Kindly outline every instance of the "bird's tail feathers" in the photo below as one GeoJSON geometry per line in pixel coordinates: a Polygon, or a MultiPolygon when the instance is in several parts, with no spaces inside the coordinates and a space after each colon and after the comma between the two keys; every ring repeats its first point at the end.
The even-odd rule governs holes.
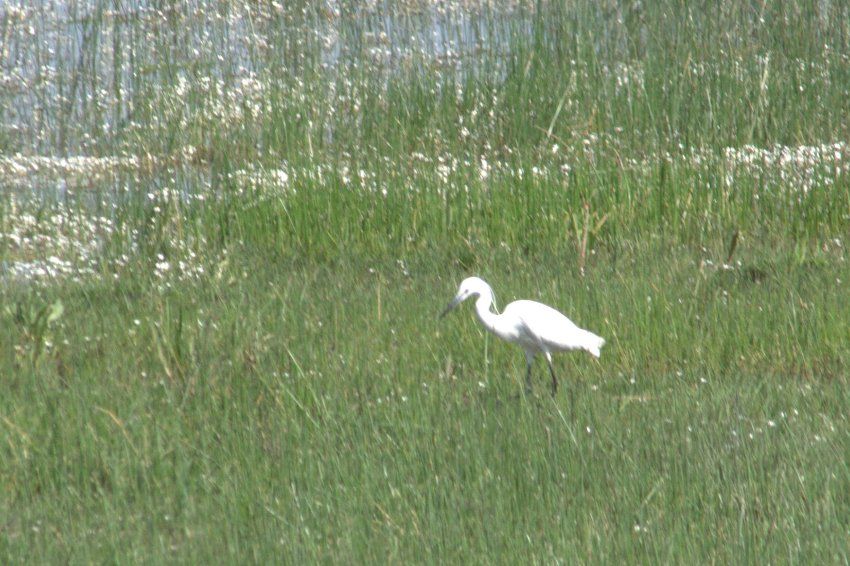
{"type": "Polygon", "coordinates": [[[585,350],[595,357],[599,358],[601,354],[601,348],[605,345],[606,341],[602,338],[590,332],[587,332],[584,348],[585,350]]]}

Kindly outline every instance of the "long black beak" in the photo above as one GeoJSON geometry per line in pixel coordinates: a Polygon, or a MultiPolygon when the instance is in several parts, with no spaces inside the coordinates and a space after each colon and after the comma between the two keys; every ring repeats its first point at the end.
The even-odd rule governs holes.
{"type": "Polygon", "coordinates": [[[460,296],[456,296],[446,307],[442,312],[439,317],[441,319],[458,305],[462,300],[460,296]]]}

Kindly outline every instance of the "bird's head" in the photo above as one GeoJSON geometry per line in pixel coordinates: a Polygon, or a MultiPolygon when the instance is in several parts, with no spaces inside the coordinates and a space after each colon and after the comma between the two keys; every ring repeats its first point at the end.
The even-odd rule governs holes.
{"type": "Polygon", "coordinates": [[[441,313],[440,318],[444,317],[445,315],[467,299],[474,296],[488,295],[492,297],[492,291],[489,285],[483,280],[477,277],[469,277],[462,281],[454,298],[441,313]]]}

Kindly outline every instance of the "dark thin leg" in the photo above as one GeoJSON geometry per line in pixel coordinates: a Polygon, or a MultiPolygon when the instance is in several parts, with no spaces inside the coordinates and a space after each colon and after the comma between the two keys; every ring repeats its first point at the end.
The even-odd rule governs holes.
{"type": "Polygon", "coordinates": [[[527,395],[532,393],[532,375],[532,367],[534,359],[534,355],[530,355],[527,351],[526,353],[527,370],[526,375],[526,383],[525,387],[527,395]]]}
{"type": "MultiPolygon", "coordinates": [[[[555,374],[552,361],[551,356],[547,356],[547,360],[552,380],[552,392],[553,398],[556,394],[558,386],[558,382],[555,374]]],[[[569,387],[570,399],[570,409],[571,419],[575,418],[574,417],[574,392],[572,387],[569,387]]]]}
{"type": "Polygon", "coordinates": [[[547,356],[547,361],[551,376],[552,380],[552,394],[553,396],[557,393],[558,383],[554,370],[553,365],[551,360],[547,356]]]}

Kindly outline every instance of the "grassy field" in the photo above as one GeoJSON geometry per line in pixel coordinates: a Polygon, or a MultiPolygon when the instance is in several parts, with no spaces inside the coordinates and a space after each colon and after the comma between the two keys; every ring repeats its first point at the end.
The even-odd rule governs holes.
{"type": "Polygon", "coordinates": [[[850,234],[850,43],[848,6],[790,1],[777,6],[721,2],[702,8],[667,0],[657,3],[593,2],[479,5],[407,2],[403,9],[344,3],[186,3],[162,11],[141,3],[68,2],[64,11],[41,4],[0,7],[0,425],[0,562],[567,563],[845,563],[850,561],[850,485],[848,241],[850,234]],[[524,356],[481,330],[468,305],[438,321],[461,279],[476,273],[492,283],[500,307],[517,298],[541,299],[608,340],[600,360],[573,354],[555,358],[563,387],[553,398],[540,360],[532,394],[523,394],[524,356]]]}

